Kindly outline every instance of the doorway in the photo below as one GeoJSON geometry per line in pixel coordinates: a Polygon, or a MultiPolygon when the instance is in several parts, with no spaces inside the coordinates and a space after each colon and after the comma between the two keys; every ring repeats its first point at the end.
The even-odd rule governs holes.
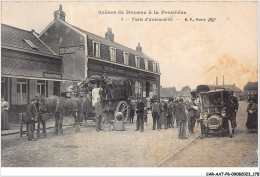
{"type": "Polygon", "coordinates": [[[150,82],[146,82],[146,97],[149,97],[150,89],[150,82]]]}

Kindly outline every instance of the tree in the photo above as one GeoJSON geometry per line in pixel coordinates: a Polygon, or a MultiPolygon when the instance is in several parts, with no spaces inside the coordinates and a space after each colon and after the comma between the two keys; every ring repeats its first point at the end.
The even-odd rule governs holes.
{"type": "Polygon", "coordinates": [[[189,86],[185,86],[180,90],[183,91],[191,91],[191,88],[189,86]]]}

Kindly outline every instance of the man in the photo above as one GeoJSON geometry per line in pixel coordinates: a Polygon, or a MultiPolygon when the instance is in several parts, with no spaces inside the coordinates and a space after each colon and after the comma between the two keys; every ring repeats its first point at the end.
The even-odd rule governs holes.
{"type": "Polygon", "coordinates": [[[232,116],[233,128],[236,127],[237,127],[236,118],[236,114],[238,110],[239,104],[237,98],[235,96],[235,92],[232,96],[231,94],[232,106],[232,116]]]}
{"type": "Polygon", "coordinates": [[[31,103],[27,105],[26,117],[25,120],[28,126],[28,140],[30,141],[34,141],[37,139],[34,139],[33,135],[35,127],[35,121],[37,120],[38,116],[38,114],[36,106],[37,101],[34,97],[31,101],[31,103]]]}
{"type": "Polygon", "coordinates": [[[167,114],[166,112],[167,118],[167,127],[170,128],[172,127],[173,129],[173,108],[172,97],[171,99],[170,97],[169,102],[167,106],[167,114]]]}
{"type": "Polygon", "coordinates": [[[196,121],[197,117],[198,119],[198,114],[196,109],[194,108],[195,106],[195,102],[194,104],[195,99],[192,98],[188,104],[187,103],[188,117],[188,129],[190,134],[193,134],[194,133],[194,129],[196,121]]]}
{"type": "Polygon", "coordinates": [[[133,99],[132,98],[130,105],[130,114],[129,115],[130,119],[130,123],[134,124],[133,123],[133,121],[135,113],[135,103],[133,99]]]}
{"type": "Polygon", "coordinates": [[[180,99],[178,103],[177,101],[176,108],[176,119],[179,123],[179,134],[178,134],[180,139],[187,139],[186,134],[186,125],[187,127],[186,123],[188,122],[186,122],[187,116],[186,118],[185,108],[183,103],[183,99],[180,99]]]}
{"type": "Polygon", "coordinates": [[[160,127],[163,123],[165,128],[166,130],[167,128],[167,115],[166,117],[167,111],[167,102],[166,104],[164,100],[162,100],[161,103],[161,112],[160,119],[161,117],[161,122],[160,127]]]}
{"type": "Polygon", "coordinates": [[[161,103],[160,105],[159,100],[156,99],[154,103],[152,105],[152,109],[153,125],[153,129],[151,130],[155,130],[156,126],[157,123],[157,130],[160,130],[159,119],[159,118],[161,114],[161,103]]]}
{"type": "Polygon", "coordinates": [[[97,98],[97,102],[95,104],[95,116],[96,130],[98,133],[101,129],[101,122],[103,114],[103,111],[100,98],[97,98]]]}
{"type": "Polygon", "coordinates": [[[179,123],[176,118],[176,105],[178,101],[175,99],[174,100],[172,106],[172,117],[173,121],[172,119],[173,123],[173,127],[174,129],[174,124],[176,121],[176,128],[178,128],[179,124],[179,123]]]}
{"type": "MultiPolygon", "coordinates": [[[[42,132],[45,138],[46,136],[46,120],[41,116],[43,115],[39,113],[46,111],[44,110],[40,110],[40,103],[41,97],[39,93],[37,93],[35,97],[36,101],[36,105],[35,103],[37,111],[39,114],[38,113],[39,122],[42,122],[43,130],[43,132],[42,132]]],[[[40,128],[40,125],[38,125],[38,128],[40,128]]]]}
{"type": "Polygon", "coordinates": [[[138,99],[136,112],[137,114],[136,129],[136,131],[139,131],[139,129],[142,133],[144,130],[144,103],[142,99],[140,99],[139,101],[138,99]],[[141,126],[141,131],[140,129],[141,126]]]}

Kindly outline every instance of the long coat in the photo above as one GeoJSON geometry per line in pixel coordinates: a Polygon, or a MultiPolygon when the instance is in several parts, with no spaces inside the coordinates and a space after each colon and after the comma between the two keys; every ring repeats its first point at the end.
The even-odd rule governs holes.
{"type": "Polygon", "coordinates": [[[30,103],[30,104],[27,105],[27,108],[25,121],[29,122],[34,121],[36,121],[38,115],[36,105],[30,103]]]}
{"type": "Polygon", "coordinates": [[[176,109],[175,112],[176,117],[176,121],[180,122],[181,121],[186,121],[187,116],[186,118],[185,108],[183,104],[181,103],[177,103],[175,109],[176,109]]]}

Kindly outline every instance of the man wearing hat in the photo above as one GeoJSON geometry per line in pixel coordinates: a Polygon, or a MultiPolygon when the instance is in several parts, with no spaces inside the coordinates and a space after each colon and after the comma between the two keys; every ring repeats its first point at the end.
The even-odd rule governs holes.
{"type": "Polygon", "coordinates": [[[157,123],[157,130],[160,130],[159,119],[159,118],[161,114],[161,104],[160,104],[158,99],[155,99],[153,104],[152,105],[152,109],[153,125],[153,129],[151,130],[155,130],[156,126],[157,123]]]}
{"type": "Polygon", "coordinates": [[[183,103],[183,99],[181,99],[177,102],[176,107],[176,121],[180,122],[179,123],[179,132],[178,134],[180,139],[187,139],[186,135],[186,131],[187,117],[185,112],[185,108],[183,103]]]}
{"type": "Polygon", "coordinates": [[[34,141],[37,139],[34,139],[33,135],[35,127],[35,121],[37,120],[38,116],[38,112],[36,106],[37,100],[38,99],[35,98],[31,99],[31,103],[27,105],[27,108],[25,120],[27,122],[28,128],[28,140],[30,141],[34,141]]]}

